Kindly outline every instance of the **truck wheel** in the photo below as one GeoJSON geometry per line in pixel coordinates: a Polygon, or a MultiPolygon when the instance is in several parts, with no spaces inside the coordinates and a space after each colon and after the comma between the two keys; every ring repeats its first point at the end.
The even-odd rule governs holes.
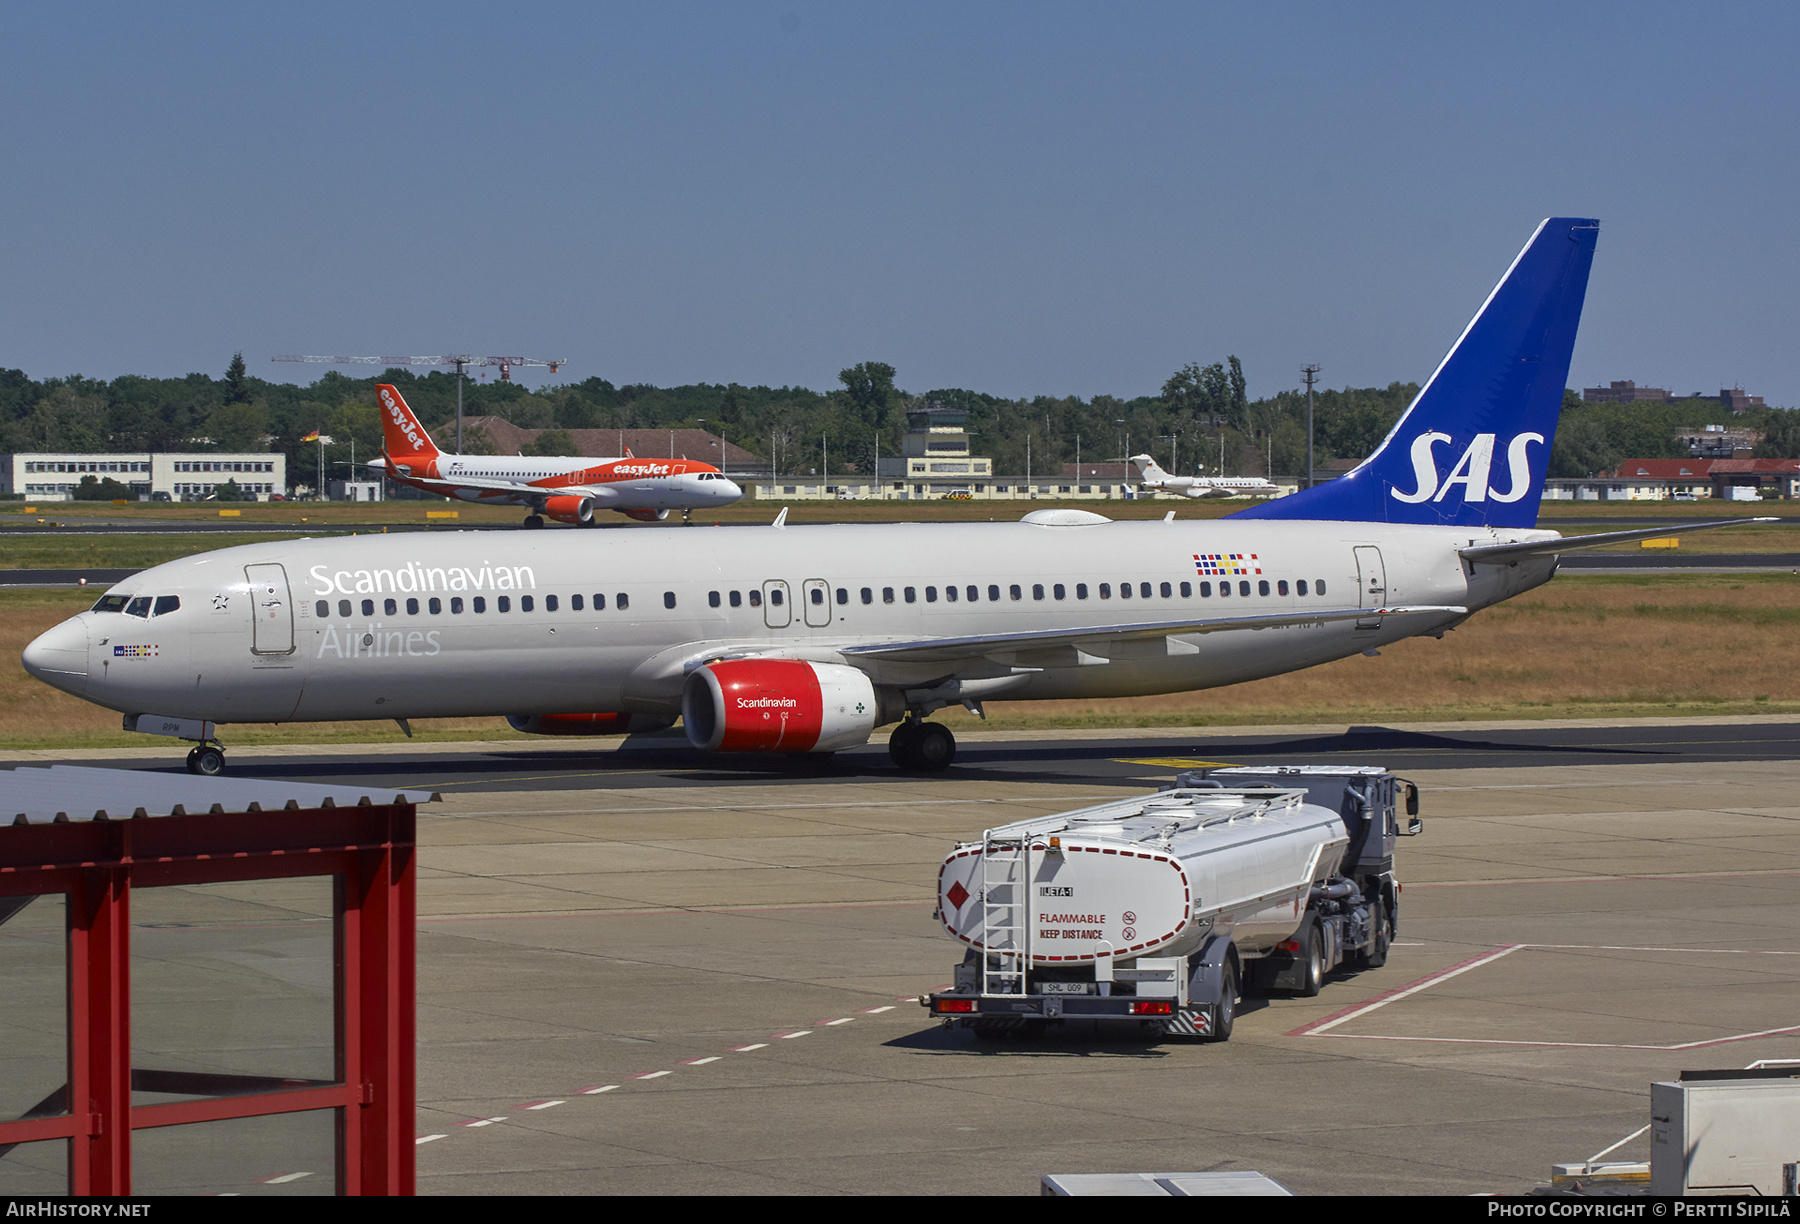
{"type": "Polygon", "coordinates": [[[1372,904],[1370,919],[1372,930],[1369,946],[1360,958],[1362,966],[1366,968],[1378,968],[1386,964],[1391,940],[1385,903],[1378,899],[1372,904]]]}
{"type": "Polygon", "coordinates": [[[1300,982],[1295,992],[1302,997],[1315,997],[1321,992],[1324,975],[1322,933],[1316,918],[1307,922],[1304,945],[1296,955],[1302,971],[1300,982]]]}
{"type": "Polygon", "coordinates": [[[1238,995],[1238,975],[1235,962],[1228,958],[1222,967],[1220,1000],[1217,1005],[1212,1030],[1206,1040],[1216,1043],[1228,1041],[1234,1027],[1238,995]]]}

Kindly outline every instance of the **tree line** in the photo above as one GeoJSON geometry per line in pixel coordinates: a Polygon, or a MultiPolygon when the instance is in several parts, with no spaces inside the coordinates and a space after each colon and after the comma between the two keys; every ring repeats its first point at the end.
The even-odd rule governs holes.
{"type": "MultiPolygon", "coordinates": [[[[1169,376],[1156,396],[1007,398],[967,389],[902,390],[895,367],[875,360],[848,366],[832,390],[704,383],[667,387],[594,378],[532,390],[501,380],[464,382],[464,417],[492,416],[538,431],[537,454],[574,454],[573,430],[702,427],[761,457],[779,474],[867,475],[877,456],[898,457],[908,412],[931,406],[965,410],[974,453],[992,458],[997,475],[1057,475],[1064,464],[1099,465],[1147,452],[1176,474],[1296,476],[1305,468],[1306,394],[1297,388],[1252,401],[1237,357],[1209,364],[1189,363],[1169,376]]],[[[77,375],[36,381],[17,370],[0,369],[0,450],[16,452],[285,452],[292,480],[307,484],[317,465],[317,444],[301,441],[315,430],[329,437],[328,476],[343,477],[353,454],[359,464],[379,456],[383,440],[374,387],[383,381],[397,385],[441,447],[452,446],[457,384],[455,374],[395,369],[364,379],[332,370],[306,386],[254,378],[238,353],[218,379],[199,373],[159,380],[129,374],[106,382],[77,375]]],[[[1567,391],[1551,461],[1551,475],[1589,476],[1628,459],[1685,455],[1677,431],[1727,423],[1761,429],[1769,436],[1756,454],[1800,458],[1800,410],[1759,409],[1738,416],[1715,400],[1589,405],[1567,391]]],[[[1314,392],[1315,452],[1320,467],[1370,454],[1419,391],[1416,383],[1314,392]]],[[[492,454],[493,444],[479,428],[468,428],[464,449],[492,454]]]]}

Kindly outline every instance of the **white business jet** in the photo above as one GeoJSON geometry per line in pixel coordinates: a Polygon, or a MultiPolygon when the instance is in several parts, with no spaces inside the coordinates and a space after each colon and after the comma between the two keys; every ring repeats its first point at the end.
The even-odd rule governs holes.
{"type": "Polygon", "coordinates": [[[1171,475],[1161,468],[1149,454],[1132,456],[1131,460],[1141,472],[1139,486],[1141,490],[1156,492],[1179,493],[1191,498],[1246,496],[1272,496],[1279,492],[1278,486],[1263,477],[1179,477],[1171,475]]]}
{"type": "Polygon", "coordinates": [[[1566,540],[1534,526],[1597,234],[1594,220],[1544,220],[1393,431],[1360,467],[1338,480],[1213,521],[1115,522],[1078,510],[1040,510],[1008,524],[785,525],[655,533],[376,535],[244,545],[145,569],[30,644],[22,661],[39,680],[125,714],[125,727],[196,741],[189,768],[215,774],[225,764],[218,723],[509,715],[522,731],[598,735],[682,723],[698,750],[797,753],[851,749],[891,723],[890,752],[902,769],[941,770],[955,755],[950,729],[926,717],[944,706],[1004,699],[1095,698],[1205,689],[1294,671],[1421,635],[1440,637],[1477,611],[1548,581],[1562,551],[1694,529],[1663,526],[1566,540]]]}
{"type": "Polygon", "coordinates": [[[742,498],[742,489],[711,464],[683,459],[492,456],[441,453],[394,385],[380,384],[377,391],[384,432],[383,460],[370,465],[400,483],[445,497],[486,504],[529,506],[532,512],[524,521],[527,527],[542,527],[545,517],[576,525],[593,526],[597,511],[612,510],[641,521],[664,521],[672,509],[687,511],[724,506],[742,498]]]}

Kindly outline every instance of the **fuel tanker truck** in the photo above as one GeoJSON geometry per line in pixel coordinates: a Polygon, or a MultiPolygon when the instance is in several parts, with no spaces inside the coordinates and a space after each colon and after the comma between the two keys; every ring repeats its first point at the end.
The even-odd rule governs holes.
{"type": "Polygon", "coordinates": [[[967,950],[951,988],[921,999],[933,1014],[990,1039],[1073,1020],[1122,1023],[1216,1041],[1228,1040],[1243,989],[1316,995],[1333,968],[1382,966],[1397,928],[1400,887],[1393,872],[1396,838],[1420,832],[1417,787],[1379,767],[1285,766],[1216,768],[1179,775],[1176,784],[1154,794],[1004,825],[954,849],[939,868],[937,919],[967,950]]]}

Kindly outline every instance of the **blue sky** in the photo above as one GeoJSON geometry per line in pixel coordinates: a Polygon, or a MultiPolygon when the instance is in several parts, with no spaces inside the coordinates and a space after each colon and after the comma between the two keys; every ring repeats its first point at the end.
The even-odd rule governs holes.
{"type": "Polygon", "coordinates": [[[505,353],[570,359],[561,379],[835,385],[836,370],[864,359],[890,362],[909,391],[957,385],[1007,396],[1152,394],[1181,363],[1240,356],[1254,396],[1296,385],[1300,364],[1318,361],[1328,387],[1425,378],[1543,215],[1598,215],[1602,231],[1571,383],[1631,378],[1688,393],[1738,384],[1778,405],[1800,404],[1794,345],[1800,250],[1796,59],[1800,6],[1609,4],[1379,5],[945,4],[36,4],[1,7],[0,362],[35,376],[218,373],[237,349],[261,377],[310,380],[321,368],[270,364],[274,353],[505,353]]]}

